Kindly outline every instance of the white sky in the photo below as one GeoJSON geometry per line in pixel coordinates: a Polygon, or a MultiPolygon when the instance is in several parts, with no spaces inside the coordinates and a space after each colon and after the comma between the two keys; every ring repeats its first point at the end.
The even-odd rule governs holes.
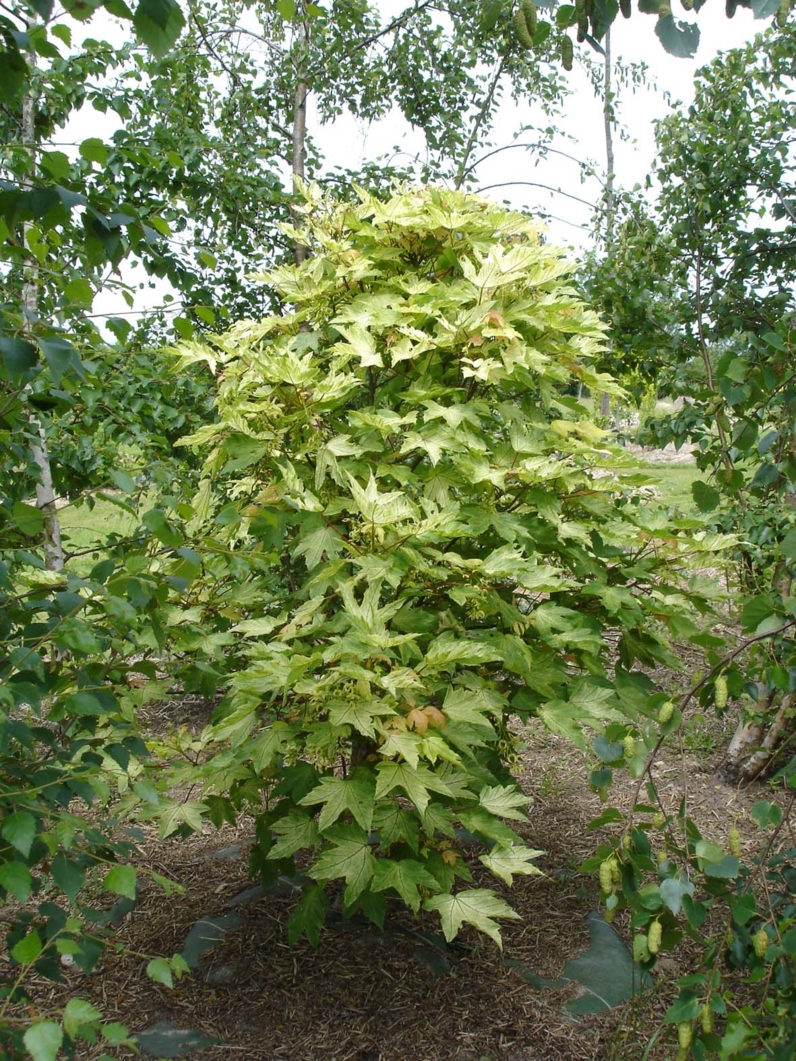
{"type": "MultiPolygon", "coordinates": [[[[628,188],[644,180],[654,161],[654,120],[671,112],[664,93],[687,103],[693,99],[693,73],[719,52],[745,43],[769,24],[765,21],[755,21],[748,9],[739,8],[733,21],[726,18],[722,4],[708,4],[695,20],[679,10],[674,16],[699,23],[702,38],[695,60],[669,57],[654,34],[655,17],[634,12],[631,20],[617,19],[612,32],[614,58],[630,62],[645,62],[657,88],[618,89],[617,115],[628,136],[614,135],[616,185],[628,188]]],[[[310,109],[309,128],[330,169],[337,164],[352,165],[393,153],[394,147],[412,157],[422,150],[422,140],[396,112],[380,123],[367,126],[345,115],[324,128],[318,126],[310,109]]],[[[568,136],[554,139],[551,145],[580,159],[595,162],[599,173],[604,174],[605,150],[601,104],[578,57],[587,44],[575,48],[576,62],[569,79],[573,91],[557,124],[568,136]]],[[[477,169],[480,186],[515,181],[532,181],[557,187],[580,199],[595,203],[600,194],[600,184],[594,177],[582,183],[579,165],[556,154],[534,166],[534,157],[526,151],[515,149],[497,154],[477,169]]],[[[589,245],[590,208],[571,199],[519,184],[488,192],[496,199],[530,211],[545,209],[558,218],[549,224],[551,239],[578,252],[589,245]]],[[[490,140],[495,147],[513,143],[516,131],[525,124],[545,124],[541,111],[529,104],[517,105],[507,93],[490,140]]],[[[77,142],[88,136],[109,137],[115,129],[115,118],[85,108],[75,116],[64,137],[77,142]]],[[[152,286],[141,270],[126,270],[127,282],[145,281],[134,297],[136,312],[161,303],[168,288],[161,283],[152,286]]],[[[105,291],[95,300],[94,313],[129,315],[129,308],[118,292],[105,291]]],[[[97,36],[112,36],[101,14],[88,27],[76,27],[76,40],[82,30],[97,36]]],[[[405,0],[379,0],[384,11],[391,14],[405,8],[405,0]]],[[[523,141],[535,139],[532,134],[521,137],[523,141]]]]}
{"type": "MultiPolygon", "coordinates": [[[[676,58],[667,54],[654,32],[656,18],[635,12],[629,21],[619,17],[612,30],[614,60],[647,64],[649,78],[658,88],[619,89],[617,113],[629,137],[623,140],[616,130],[614,136],[616,185],[628,188],[644,182],[654,159],[654,121],[672,111],[665,94],[689,104],[693,99],[693,73],[720,52],[743,44],[770,23],[754,20],[751,11],[739,7],[734,20],[727,19],[722,5],[710,4],[693,18],[681,10],[674,17],[697,22],[702,32],[696,59],[676,58]]],[[[589,47],[581,44],[575,48],[576,63],[570,75],[572,94],[566,102],[558,125],[568,135],[551,140],[551,145],[585,162],[594,162],[601,175],[605,174],[605,147],[602,105],[578,56],[589,47]]],[[[395,145],[412,157],[422,150],[422,141],[396,113],[386,121],[368,128],[346,115],[324,128],[312,127],[312,133],[331,166],[342,157],[350,166],[357,151],[360,161],[389,153],[395,145]]],[[[583,185],[579,165],[556,154],[535,166],[533,155],[517,148],[494,155],[477,170],[480,187],[512,181],[531,181],[562,188],[567,193],[593,203],[600,197],[600,184],[593,178],[583,185]]],[[[522,209],[543,209],[563,220],[550,220],[549,231],[554,241],[577,250],[589,245],[590,209],[573,200],[522,185],[492,189],[488,194],[522,209]]],[[[518,106],[509,96],[501,107],[491,141],[497,147],[513,143],[518,129],[527,124],[545,124],[541,110],[528,104],[518,106]]],[[[394,0],[382,0],[382,6],[398,12],[405,5],[394,0]]],[[[531,132],[519,141],[532,141],[536,139],[531,132]]]]}

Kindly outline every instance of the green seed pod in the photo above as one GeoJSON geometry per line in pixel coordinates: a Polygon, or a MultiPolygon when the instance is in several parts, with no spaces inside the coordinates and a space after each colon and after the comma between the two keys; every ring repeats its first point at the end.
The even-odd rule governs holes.
{"type": "Polygon", "coordinates": [[[582,42],[585,38],[588,32],[588,18],[586,4],[586,0],[575,0],[575,9],[577,24],[577,38],[578,42],[582,42]]]}
{"type": "Polygon", "coordinates": [[[692,1039],[692,1026],[690,1022],[682,1022],[678,1024],[678,1041],[681,1049],[687,1050],[691,1043],[692,1039]]]}
{"type": "Polygon", "coordinates": [[[560,54],[563,68],[568,72],[572,70],[574,54],[574,48],[572,39],[566,34],[561,37],[560,54]]]}
{"type": "Polygon", "coordinates": [[[524,15],[522,9],[518,8],[514,13],[512,20],[512,24],[515,36],[522,48],[530,51],[533,47],[533,40],[524,15]]]}
{"type": "Polygon", "coordinates": [[[755,935],[752,940],[755,953],[758,958],[764,958],[769,944],[769,936],[764,927],[761,927],[755,935]]]}
{"type": "Polygon", "coordinates": [[[779,28],[783,28],[785,26],[791,7],[791,0],[780,0],[779,6],[776,17],[776,21],[779,28]]]}
{"type": "Polygon", "coordinates": [[[616,861],[610,858],[602,862],[599,869],[599,875],[601,890],[606,895],[612,893],[613,889],[613,876],[611,863],[616,861]]]}
{"type": "Polygon", "coordinates": [[[659,952],[662,938],[662,925],[656,920],[651,925],[649,929],[647,946],[650,954],[654,955],[659,952]]]}
{"type": "Polygon", "coordinates": [[[622,15],[625,19],[630,19],[632,12],[632,0],[620,0],[620,8],[622,15]]]}
{"type": "Polygon", "coordinates": [[[709,1004],[705,1003],[701,1008],[700,1013],[700,1017],[702,1030],[705,1034],[709,1034],[713,1031],[714,1021],[714,1016],[709,1004]]]}
{"type": "Polygon", "coordinates": [[[664,18],[670,16],[672,12],[670,4],[663,2],[659,8],[658,13],[658,18],[664,18]]]}
{"type": "Polygon", "coordinates": [[[627,734],[622,742],[624,755],[626,759],[631,759],[635,756],[636,740],[632,734],[627,734]]]}
{"type": "Polygon", "coordinates": [[[522,0],[521,4],[521,8],[529,33],[532,37],[536,34],[538,23],[536,7],[532,0],[522,0]]]}
{"type": "Polygon", "coordinates": [[[615,908],[611,909],[606,909],[604,916],[604,919],[607,924],[611,924],[615,917],[616,909],[615,908]]]}
{"type": "Polygon", "coordinates": [[[671,719],[674,713],[674,705],[672,701],[666,701],[661,707],[659,713],[658,720],[661,725],[668,723],[671,719]]]}
{"type": "Polygon", "coordinates": [[[662,828],[665,824],[666,819],[664,814],[661,812],[657,812],[653,819],[653,826],[658,829],[662,828]]]}
{"type": "Polygon", "coordinates": [[[741,856],[741,842],[739,830],[736,827],[732,827],[729,832],[728,837],[728,846],[729,852],[732,856],[737,858],[741,856]]]}
{"type": "Polygon", "coordinates": [[[688,12],[692,11],[694,8],[694,0],[681,0],[681,3],[684,10],[688,12]]]}
{"type": "Polygon", "coordinates": [[[714,702],[717,710],[724,710],[727,704],[728,694],[727,680],[724,674],[720,674],[715,680],[714,691],[714,702]]]}

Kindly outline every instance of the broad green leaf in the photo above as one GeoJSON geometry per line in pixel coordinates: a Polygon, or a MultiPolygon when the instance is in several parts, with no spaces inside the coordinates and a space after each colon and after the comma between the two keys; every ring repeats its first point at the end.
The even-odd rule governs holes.
{"type": "Polygon", "coordinates": [[[656,23],[655,32],[667,52],[678,57],[689,58],[695,55],[699,44],[700,31],[697,25],[676,20],[669,14],[664,17],[659,17],[656,23]]]}
{"type": "Polygon", "coordinates": [[[423,764],[413,767],[407,763],[382,762],[377,765],[378,776],[376,784],[375,799],[378,800],[387,795],[397,787],[401,787],[422,814],[430,801],[430,792],[436,792],[445,795],[450,795],[450,787],[423,764]]]}
{"type": "Polygon", "coordinates": [[[69,899],[74,902],[81,889],[86,885],[86,870],[79,864],[62,854],[54,858],[51,867],[51,873],[54,881],[69,899]]]}
{"type": "Polygon", "coordinates": [[[11,955],[16,961],[22,964],[26,964],[35,960],[43,950],[42,942],[38,932],[32,931],[12,948],[11,955]]]}
{"type": "Polygon", "coordinates": [[[74,376],[81,380],[85,379],[85,370],[75,349],[71,342],[60,336],[48,336],[37,339],[56,386],[60,386],[63,379],[74,376]]]}
{"type": "Polygon", "coordinates": [[[501,846],[496,844],[489,853],[479,856],[479,860],[493,873],[507,884],[512,886],[514,874],[525,875],[542,875],[542,871],[531,861],[544,853],[540,850],[529,849],[520,845],[501,846]]]}
{"type": "Polygon", "coordinates": [[[171,968],[169,961],[161,956],[150,961],[146,968],[147,975],[153,980],[162,984],[171,990],[174,986],[171,968]]]}
{"type": "Polygon", "coordinates": [[[159,831],[161,839],[165,839],[179,828],[183,824],[187,825],[193,832],[201,832],[203,817],[207,805],[199,801],[188,801],[180,803],[170,799],[161,799],[157,815],[159,822],[159,831]]]}
{"type": "Polygon", "coordinates": [[[94,294],[94,290],[88,280],[84,278],[74,278],[67,283],[63,289],[65,299],[74,305],[83,308],[90,308],[93,302],[94,294]]]}
{"type": "Polygon", "coordinates": [[[456,639],[453,634],[446,632],[430,643],[420,669],[432,671],[450,669],[452,665],[461,666],[476,665],[501,660],[500,653],[485,643],[456,639]]]}
{"type": "Polygon", "coordinates": [[[40,164],[45,171],[58,182],[68,181],[71,174],[71,165],[68,157],[64,152],[58,151],[43,151],[40,156],[40,164]]]}
{"type": "Polygon", "coordinates": [[[334,777],[324,777],[318,786],[300,801],[300,805],[311,806],[322,804],[318,825],[321,831],[325,830],[337,820],[341,814],[349,810],[356,822],[366,831],[370,829],[373,815],[375,784],[372,774],[360,767],[352,777],[346,779],[334,777]]]}
{"type": "Polygon", "coordinates": [[[783,811],[779,806],[768,801],[761,800],[755,802],[750,811],[750,815],[755,822],[762,828],[775,828],[779,826],[783,818],[783,811]]]}
{"type": "Polygon", "coordinates": [[[318,823],[310,815],[296,807],[291,807],[287,814],[275,822],[272,827],[274,833],[280,838],[272,844],[267,857],[271,859],[278,859],[290,857],[302,848],[313,847],[319,842],[318,823]]]}
{"type": "Polygon", "coordinates": [[[319,885],[305,885],[303,895],[301,900],[288,919],[288,941],[293,946],[304,934],[312,947],[317,947],[329,904],[328,898],[323,887],[319,885]]]}
{"type": "Polygon", "coordinates": [[[177,40],[185,24],[185,18],[178,4],[173,0],[139,0],[132,20],[139,36],[144,43],[157,58],[163,58],[177,40]]]}
{"type": "Polygon", "coordinates": [[[38,351],[35,345],[27,340],[5,336],[0,338],[0,357],[7,379],[12,383],[22,382],[28,374],[32,372],[38,361],[38,351]]]}
{"type": "Polygon", "coordinates": [[[88,161],[96,162],[103,167],[106,163],[108,151],[107,147],[101,139],[92,137],[82,141],[79,149],[81,156],[88,161]]]}
{"type": "Polygon", "coordinates": [[[326,839],[332,843],[323,848],[316,862],[308,872],[309,876],[318,881],[325,881],[343,877],[346,882],[345,903],[349,905],[355,902],[370,882],[375,871],[376,861],[371,851],[367,834],[354,826],[337,826],[330,828],[326,839]]]}
{"type": "Polygon", "coordinates": [[[660,885],[660,895],[663,901],[670,910],[674,916],[678,916],[682,907],[683,896],[694,897],[694,886],[693,882],[676,877],[672,877],[662,881],[660,885]]]}
{"type": "Polygon", "coordinates": [[[716,509],[720,502],[720,495],[718,491],[703,481],[698,480],[692,483],[691,489],[694,500],[701,512],[710,512],[716,509]]]}
{"type": "Polygon", "coordinates": [[[136,891],[136,872],[133,866],[126,865],[115,865],[107,873],[103,882],[103,889],[122,895],[130,899],[135,899],[136,891]]]}
{"type": "Polygon", "coordinates": [[[79,998],[71,998],[64,1009],[63,1018],[63,1025],[66,1032],[70,1037],[74,1038],[82,1026],[96,1026],[103,1016],[91,1003],[79,998]]]}
{"type": "Polygon", "coordinates": [[[502,940],[499,927],[495,919],[519,919],[519,915],[492,891],[487,889],[472,889],[452,895],[433,896],[423,903],[423,909],[438,912],[446,940],[450,942],[455,938],[464,923],[470,924],[487,935],[502,949],[502,940]]]}
{"type": "Polygon", "coordinates": [[[20,862],[7,862],[0,865],[0,885],[9,893],[21,902],[26,902],[30,895],[32,888],[32,879],[29,869],[20,862]]]}
{"type": "Polygon", "coordinates": [[[19,529],[28,537],[35,537],[43,533],[44,519],[42,512],[35,506],[17,500],[12,507],[12,516],[19,529]]]}
{"type": "Polygon", "coordinates": [[[31,813],[23,811],[13,813],[3,820],[1,831],[3,837],[27,859],[36,834],[36,820],[31,813]]]}
{"type": "Polygon", "coordinates": [[[530,799],[515,786],[495,786],[483,788],[479,794],[479,803],[484,809],[497,816],[519,821],[527,821],[527,815],[518,808],[527,808],[530,799]]]}
{"type": "Polygon", "coordinates": [[[24,1034],[23,1041],[26,1049],[34,1061],[55,1061],[63,1041],[63,1032],[60,1026],[52,1021],[41,1021],[30,1026],[24,1034]]]}
{"type": "Polygon", "coordinates": [[[383,857],[377,860],[373,879],[370,886],[373,891],[383,891],[390,888],[396,890],[410,908],[416,913],[420,908],[422,897],[418,889],[423,888],[435,892],[439,890],[439,885],[435,877],[430,874],[420,862],[410,859],[395,861],[383,857]]]}
{"type": "Polygon", "coordinates": [[[783,539],[779,547],[780,553],[790,560],[796,561],[796,530],[791,530],[783,539]]]}

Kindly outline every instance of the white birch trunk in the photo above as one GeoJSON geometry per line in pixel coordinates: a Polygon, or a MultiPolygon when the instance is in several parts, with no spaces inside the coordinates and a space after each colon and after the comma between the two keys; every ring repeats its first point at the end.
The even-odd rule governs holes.
{"type": "MultiPolygon", "coordinates": [[[[29,419],[31,438],[31,451],[39,472],[36,485],[36,501],[44,519],[43,546],[45,564],[48,569],[58,571],[63,568],[64,561],[62,544],[46,436],[42,421],[32,412],[29,419]]],[[[39,290],[38,286],[39,276],[38,265],[34,256],[28,255],[24,271],[22,301],[25,318],[24,331],[29,338],[38,318],[39,290]]],[[[28,91],[22,101],[22,138],[31,152],[30,176],[35,173],[35,99],[32,92],[28,91]]],[[[26,221],[23,225],[23,245],[26,249],[30,223],[26,221]]]]}

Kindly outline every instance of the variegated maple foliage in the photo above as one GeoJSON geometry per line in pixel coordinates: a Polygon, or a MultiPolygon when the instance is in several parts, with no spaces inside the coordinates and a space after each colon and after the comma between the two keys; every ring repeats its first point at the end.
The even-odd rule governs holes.
{"type": "Polygon", "coordinates": [[[197,509],[212,528],[217,553],[272,555],[271,574],[227,603],[228,635],[244,643],[243,660],[203,741],[211,754],[202,771],[216,813],[255,807],[259,839],[253,864],[259,872],[283,872],[299,855],[311,881],[291,921],[291,936],[318,941],[332,881],[343,880],[342,908],[383,922],[387,896],[398,895],[411,908],[438,911],[448,940],[467,922],[500,942],[498,919],[516,916],[499,894],[467,886],[473,875],[460,847],[469,833],[483,844],[480,862],[502,881],[537,872],[525,797],[510,774],[515,741],[507,720],[536,714],[554,731],[583,744],[585,726],[601,732],[607,720],[637,727],[658,711],[650,685],[632,667],[670,658],[665,626],[689,636],[695,597],[686,595],[675,568],[685,554],[710,547],[691,526],[683,537],[621,485],[621,459],[573,395],[579,385],[615,393],[616,385],[591,367],[603,341],[604,326],[567,285],[568,264],[527,218],[464,193],[432,189],[398,191],[387,203],[362,193],[356,203],[338,204],[306,189],[306,226],[290,233],[311,248],[307,262],[268,274],[291,308],[261,321],[244,321],[206,343],[186,342],[177,349],[182,364],[204,359],[218,376],[217,419],[183,441],[208,451],[197,509]]]}

